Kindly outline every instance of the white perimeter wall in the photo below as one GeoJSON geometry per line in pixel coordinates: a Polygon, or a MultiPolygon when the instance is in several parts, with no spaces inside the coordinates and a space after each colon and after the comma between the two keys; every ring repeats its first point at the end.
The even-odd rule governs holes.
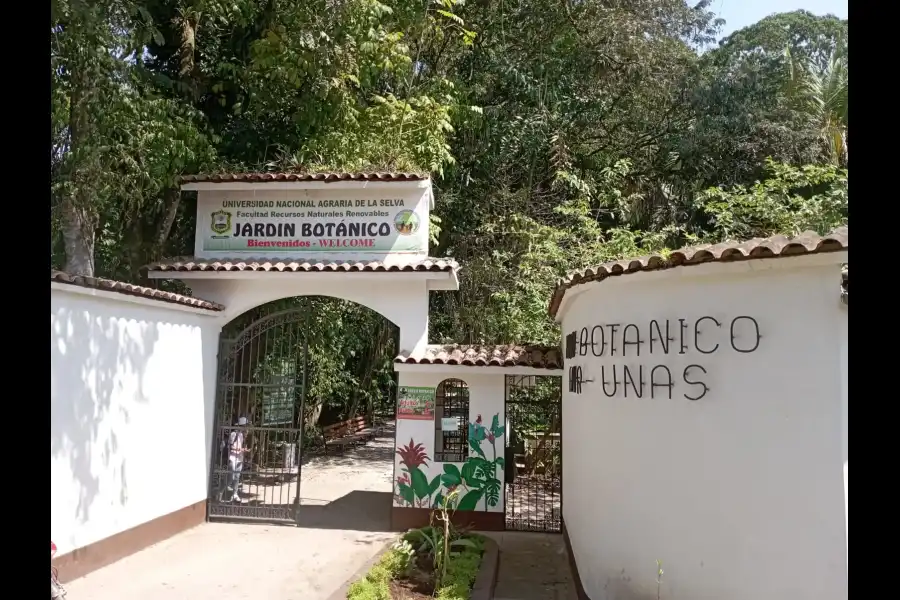
{"type": "MultiPolygon", "coordinates": [[[[564,517],[584,587],[592,600],[656,599],[656,559],[663,562],[661,597],[667,600],[844,600],[847,596],[846,466],[847,462],[846,308],[839,303],[839,265],[811,266],[801,257],[726,265],[712,265],[612,278],[584,287],[563,315],[563,335],[599,324],[638,324],[645,342],[639,358],[634,355],[596,358],[590,353],[566,361],[566,367],[581,365],[586,383],[581,394],[568,393],[568,371],[564,380],[564,517]],[[600,366],[627,365],[635,372],[644,364],[646,380],[656,364],[669,366],[675,383],[672,397],[643,398],[604,395],[600,366]],[[731,350],[728,329],[733,317],[747,314],[757,319],[762,337],[758,351],[743,355],[731,350]],[[646,331],[650,320],[672,320],[675,339],[669,355],[649,354],[646,331]],[[698,402],[685,399],[683,393],[694,395],[702,388],[684,384],[681,373],[688,364],[701,364],[708,373],[693,372],[694,379],[703,379],[710,391],[698,402]],[[724,324],[719,330],[705,320],[700,340],[704,349],[720,343],[719,351],[705,356],[693,347],[693,322],[710,315],[724,324]],[[679,317],[691,324],[686,354],[677,354],[679,317]]],[[[739,344],[753,342],[745,320],[738,328],[739,344]]]]}
{"type": "Polygon", "coordinates": [[[51,288],[51,535],[61,555],[206,499],[218,336],[221,324],[214,314],[180,310],[174,305],[146,300],[139,303],[127,296],[114,294],[87,296],[84,289],[62,290],[51,288]]]}
{"type": "MultiPolygon", "coordinates": [[[[420,372],[400,371],[398,381],[399,387],[408,386],[437,388],[440,382],[452,378],[459,379],[467,383],[469,388],[469,420],[461,425],[466,427],[480,415],[485,426],[490,427],[494,414],[498,415],[500,424],[505,426],[505,375],[496,373],[482,374],[478,373],[479,367],[473,367],[469,369],[461,368],[450,369],[446,372],[420,372]]],[[[414,444],[422,444],[429,458],[428,465],[420,468],[430,480],[444,472],[444,463],[433,461],[435,450],[435,420],[419,420],[397,419],[396,424],[397,432],[396,436],[398,446],[407,446],[411,440],[414,444]]],[[[484,499],[479,501],[476,510],[492,512],[504,512],[503,495],[504,469],[497,467],[495,473],[500,482],[499,502],[494,506],[487,506],[484,499]]],[[[394,483],[394,506],[408,506],[399,500],[397,478],[403,474],[403,467],[400,463],[401,457],[395,454],[394,483]]],[[[495,442],[496,456],[502,457],[504,452],[505,438],[498,438],[495,442]]],[[[486,441],[481,444],[489,461],[494,459],[493,447],[486,441]]],[[[445,496],[449,493],[443,483],[438,491],[445,496]]],[[[464,463],[446,463],[455,465],[461,469],[464,463]]],[[[461,487],[459,500],[466,492],[461,487]]],[[[440,420],[440,414],[435,417],[440,420]]]]}

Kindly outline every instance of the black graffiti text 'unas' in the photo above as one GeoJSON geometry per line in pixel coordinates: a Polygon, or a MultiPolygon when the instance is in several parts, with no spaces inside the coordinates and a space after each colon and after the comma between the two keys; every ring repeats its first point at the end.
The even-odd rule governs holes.
{"type": "MultiPolygon", "coordinates": [[[[696,354],[698,359],[723,351],[747,354],[755,352],[759,347],[762,336],[758,322],[753,316],[740,315],[724,322],[712,316],[703,316],[693,321],[685,318],[653,320],[642,323],[607,323],[584,327],[567,335],[565,339],[565,359],[573,359],[577,357],[618,358],[663,357],[671,354],[682,355],[696,354]]],[[[672,398],[677,383],[679,388],[685,388],[682,394],[685,399],[697,402],[711,391],[705,380],[708,370],[704,365],[695,362],[674,373],[665,363],[652,366],[624,364],[603,364],[599,366],[599,385],[605,397],[644,398],[672,398]]],[[[570,392],[581,393],[581,387],[592,380],[585,380],[580,367],[570,367],[570,392]],[[577,383],[573,384],[573,369],[577,369],[577,383]]]]}

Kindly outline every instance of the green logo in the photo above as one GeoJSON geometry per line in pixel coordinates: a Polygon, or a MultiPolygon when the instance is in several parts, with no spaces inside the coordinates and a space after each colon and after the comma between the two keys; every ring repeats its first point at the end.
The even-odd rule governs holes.
{"type": "Polygon", "coordinates": [[[212,220],[211,221],[211,230],[218,235],[227,234],[231,229],[231,220],[232,216],[231,213],[223,210],[221,210],[211,213],[212,220]]]}
{"type": "Polygon", "coordinates": [[[398,213],[394,220],[394,225],[399,234],[405,236],[414,234],[419,229],[420,223],[419,216],[411,210],[403,210],[398,213]]]}

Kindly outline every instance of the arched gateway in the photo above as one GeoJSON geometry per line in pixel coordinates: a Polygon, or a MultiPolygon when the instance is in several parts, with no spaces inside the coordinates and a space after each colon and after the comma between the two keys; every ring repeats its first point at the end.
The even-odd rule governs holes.
{"type": "Polygon", "coordinates": [[[561,508],[561,430],[557,422],[562,358],[557,348],[505,346],[431,346],[427,345],[429,292],[458,289],[457,263],[449,258],[429,258],[429,220],[434,201],[429,177],[415,174],[360,173],[356,174],[253,174],[185,177],[181,189],[198,193],[195,256],[159,261],[148,266],[150,278],[182,280],[197,296],[224,305],[217,356],[204,356],[204,381],[214,382],[214,414],[208,415],[209,483],[207,518],[298,522],[304,425],[310,418],[307,409],[305,321],[316,316],[308,303],[311,295],[343,299],[372,309],[399,328],[395,445],[391,522],[395,530],[428,524],[431,509],[451,494],[458,498],[457,519],[481,529],[559,531],[561,508]],[[534,382],[550,375],[550,394],[537,403],[534,382]],[[250,503],[242,497],[249,484],[253,490],[250,503]],[[242,463],[250,445],[252,459],[242,463]],[[450,378],[456,387],[440,384],[450,378]]]}
{"type": "Polygon", "coordinates": [[[306,401],[304,335],[304,320],[314,317],[301,301],[274,313],[254,315],[252,311],[270,302],[293,297],[324,296],[351,301],[375,310],[398,327],[400,351],[420,351],[427,343],[429,291],[459,289],[454,260],[428,258],[429,216],[433,201],[430,178],[418,174],[369,174],[192,176],[184,179],[182,190],[197,192],[197,223],[194,256],[161,261],[149,266],[149,277],[181,279],[197,296],[216,299],[224,306],[218,356],[204,363],[216,365],[215,415],[208,416],[214,425],[208,439],[211,453],[208,518],[244,518],[294,522],[299,495],[300,462],[298,452],[303,432],[303,409],[306,401]],[[258,451],[251,469],[242,475],[252,477],[261,501],[233,503],[233,462],[240,460],[240,450],[251,438],[258,451]]]}

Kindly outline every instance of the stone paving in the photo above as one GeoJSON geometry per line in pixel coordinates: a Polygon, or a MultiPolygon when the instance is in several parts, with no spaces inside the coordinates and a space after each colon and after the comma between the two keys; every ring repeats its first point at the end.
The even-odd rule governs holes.
{"type": "Polygon", "coordinates": [[[500,548],[500,564],[497,586],[495,592],[495,600],[578,600],[562,535],[525,532],[504,532],[487,534],[497,541],[500,548]]]}

